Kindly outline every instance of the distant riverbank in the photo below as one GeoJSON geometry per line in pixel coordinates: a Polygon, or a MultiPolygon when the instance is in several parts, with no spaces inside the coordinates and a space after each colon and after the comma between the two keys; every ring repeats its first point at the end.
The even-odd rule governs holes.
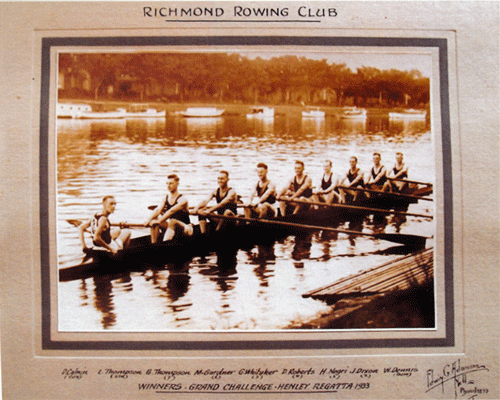
{"type": "MultiPolygon", "coordinates": [[[[285,114],[287,110],[298,110],[299,111],[319,108],[324,111],[328,115],[337,115],[342,112],[343,106],[321,105],[309,104],[303,105],[291,104],[287,105],[281,104],[267,104],[263,103],[255,104],[231,103],[211,103],[189,102],[151,101],[129,101],[107,100],[103,99],[99,100],[60,98],[59,103],[88,104],[92,106],[93,111],[113,111],[122,108],[128,109],[131,107],[142,105],[146,108],[153,108],[159,111],[165,110],[171,113],[184,110],[190,107],[213,107],[225,110],[225,114],[239,114],[243,107],[265,106],[274,108],[276,115],[285,114]]],[[[404,108],[367,108],[369,115],[383,115],[387,116],[389,111],[402,111],[404,108]]]]}

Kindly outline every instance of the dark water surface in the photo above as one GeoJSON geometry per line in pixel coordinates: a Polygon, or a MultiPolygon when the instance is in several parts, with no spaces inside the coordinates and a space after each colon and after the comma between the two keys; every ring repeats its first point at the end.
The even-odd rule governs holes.
{"type": "MultiPolygon", "coordinates": [[[[367,171],[372,166],[372,152],[382,153],[382,164],[392,168],[396,151],[403,151],[412,180],[434,182],[434,150],[428,121],[391,121],[386,114],[368,115],[367,121],[343,120],[332,111],[323,119],[302,119],[299,108],[281,108],[272,119],[246,118],[247,106],[220,118],[191,119],[173,115],[158,119],[90,120],[57,120],[57,199],[58,255],[61,266],[81,251],[76,229],[65,221],[71,218],[86,219],[101,208],[101,200],[104,195],[113,194],[119,204],[110,221],[143,222],[149,215],[148,206],[157,203],[166,195],[166,176],[175,172],[180,178],[180,192],[187,196],[190,205],[196,205],[216,188],[218,170],[229,170],[230,184],[242,197],[249,197],[257,181],[256,164],[264,161],[269,167],[269,177],[281,188],[294,174],[294,160],[302,159],[317,188],[321,179],[325,159],[332,159],[334,177],[345,174],[349,167],[349,156],[358,156],[358,166],[367,171]]],[[[322,302],[302,298],[302,294],[346,276],[388,261],[399,256],[374,254],[395,245],[366,236],[352,238],[345,234],[314,233],[300,240],[292,236],[268,246],[240,250],[230,262],[236,267],[228,273],[221,273],[219,267],[223,260],[215,254],[190,260],[183,270],[166,265],[164,270],[127,273],[58,283],[59,327],[60,331],[157,331],[180,330],[268,330],[285,328],[292,321],[303,321],[329,308],[322,302]]],[[[366,218],[362,230],[369,232],[382,230],[430,236],[434,234],[434,222],[420,218],[410,218],[399,226],[390,217],[381,224],[366,218]]],[[[410,205],[409,212],[433,214],[433,202],[422,202],[410,205]]],[[[149,230],[135,229],[133,235],[147,234],[149,230]]]]}

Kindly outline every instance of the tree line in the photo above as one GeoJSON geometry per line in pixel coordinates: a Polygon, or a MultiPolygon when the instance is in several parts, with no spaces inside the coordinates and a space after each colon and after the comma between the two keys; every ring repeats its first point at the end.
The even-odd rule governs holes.
{"type": "Polygon", "coordinates": [[[59,77],[65,81],[59,84],[59,97],[76,97],[94,99],[114,99],[155,101],[204,102],[226,102],[252,104],[262,103],[279,104],[326,105],[341,106],[345,105],[391,107],[425,107],[430,101],[430,80],[417,70],[403,71],[395,69],[385,70],[364,66],[353,71],[344,64],[329,63],[326,59],[317,60],[291,55],[276,56],[269,59],[258,58],[253,59],[233,53],[63,53],[59,57],[59,77]]]}

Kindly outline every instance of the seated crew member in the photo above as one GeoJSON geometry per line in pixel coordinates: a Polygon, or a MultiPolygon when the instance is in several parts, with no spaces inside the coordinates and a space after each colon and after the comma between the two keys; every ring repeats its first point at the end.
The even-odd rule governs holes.
{"type": "Polygon", "coordinates": [[[334,191],[336,184],[333,179],[332,167],[332,163],[330,160],[326,160],[324,166],[324,173],[320,185],[320,189],[314,192],[313,196],[311,196],[311,200],[315,202],[323,202],[327,204],[331,204],[334,200],[338,201],[339,195],[334,191]]]}
{"type": "MultiPolygon", "coordinates": [[[[194,213],[200,214],[199,219],[200,231],[205,234],[206,230],[206,215],[215,211],[220,215],[233,216],[237,215],[237,196],[235,191],[228,186],[229,176],[227,171],[220,171],[218,177],[218,183],[219,187],[211,193],[211,194],[207,199],[203,201],[195,208],[194,213]],[[211,207],[206,206],[212,199],[216,199],[216,204],[211,207]]],[[[221,219],[218,223],[216,230],[218,230],[222,227],[223,220],[221,219]]]]}
{"type": "Polygon", "coordinates": [[[257,216],[259,218],[274,217],[276,213],[273,207],[276,201],[276,189],[274,183],[267,178],[268,166],[264,163],[259,163],[257,166],[257,172],[259,179],[256,185],[255,189],[250,197],[247,205],[245,205],[245,217],[249,218],[257,216]]]}
{"type": "Polygon", "coordinates": [[[308,208],[308,206],[298,203],[290,203],[289,201],[294,199],[305,201],[309,201],[313,194],[312,189],[312,182],[311,178],[304,174],[304,163],[298,159],[295,163],[295,176],[283,190],[279,194],[278,199],[281,198],[288,201],[280,201],[280,211],[282,216],[285,216],[288,203],[295,206],[293,213],[293,215],[304,209],[308,208]]]}
{"type": "MultiPolygon", "coordinates": [[[[399,179],[404,179],[408,178],[408,167],[404,164],[403,159],[403,154],[400,152],[396,152],[396,162],[392,170],[388,170],[387,176],[388,178],[399,179]]],[[[393,192],[391,191],[401,192],[407,187],[408,183],[403,181],[399,181],[387,180],[384,185],[382,189],[384,191],[393,192]]]]}
{"type": "Polygon", "coordinates": [[[183,195],[178,192],[179,178],[176,174],[172,174],[167,177],[167,185],[168,193],[165,197],[153,212],[148,220],[143,225],[151,227],[151,242],[156,243],[161,242],[162,238],[166,241],[173,239],[176,233],[183,234],[190,237],[193,233],[193,228],[190,221],[188,201],[183,195]]]}
{"type": "Polygon", "coordinates": [[[127,229],[120,229],[119,227],[111,228],[111,224],[108,218],[115,210],[116,202],[113,196],[105,196],[102,201],[103,207],[102,211],[100,213],[96,213],[93,217],[79,227],[79,235],[84,253],[88,248],[85,242],[84,235],[84,231],[90,227],[93,241],[93,245],[104,248],[115,255],[120,250],[127,247],[129,245],[131,232],[127,229]]]}
{"type": "MultiPolygon", "coordinates": [[[[338,186],[353,187],[353,188],[360,187],[362,188],[364,185],[363,175],[361,171],[357,166],[357,159],[354,155],[350,159],[350,167],[346,175],[339,180],[338,186]]],[[[341,203],[344,204],[346,203],[346,193],[353,197],[352,202],[355,202],[360,192],[355,190],[347,190],[339,188],[341,203]]]]}
{"type": "MultiPolygon", "coordinates": [[[[381,191],[384,185],[387,180],[386,175],[387,172],[385,168],[381,163],[381,157],[379,153],[373,153],[373,159],[374,165],[371,169],[370,173],[368,175],[367,179],[365,179],[365,184],[366,188],[373,190],[381,191]]],[[[370,193],[366,192],[366,196],[370,198],[370,193]]]]}

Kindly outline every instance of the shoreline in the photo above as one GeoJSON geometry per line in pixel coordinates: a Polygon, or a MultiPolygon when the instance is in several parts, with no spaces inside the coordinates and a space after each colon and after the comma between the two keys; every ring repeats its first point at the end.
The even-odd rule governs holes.
{"type": "Polygon", "coordinates": [[[346,298],[333,303],[329,312],[323,312],[305,321],[293,321],[284,329],[376,329],[399,328],[435,328],[434,297],[434,285],[432,280],[421,286],[415,286],[409,289],[367,296],[346,298]]]}

